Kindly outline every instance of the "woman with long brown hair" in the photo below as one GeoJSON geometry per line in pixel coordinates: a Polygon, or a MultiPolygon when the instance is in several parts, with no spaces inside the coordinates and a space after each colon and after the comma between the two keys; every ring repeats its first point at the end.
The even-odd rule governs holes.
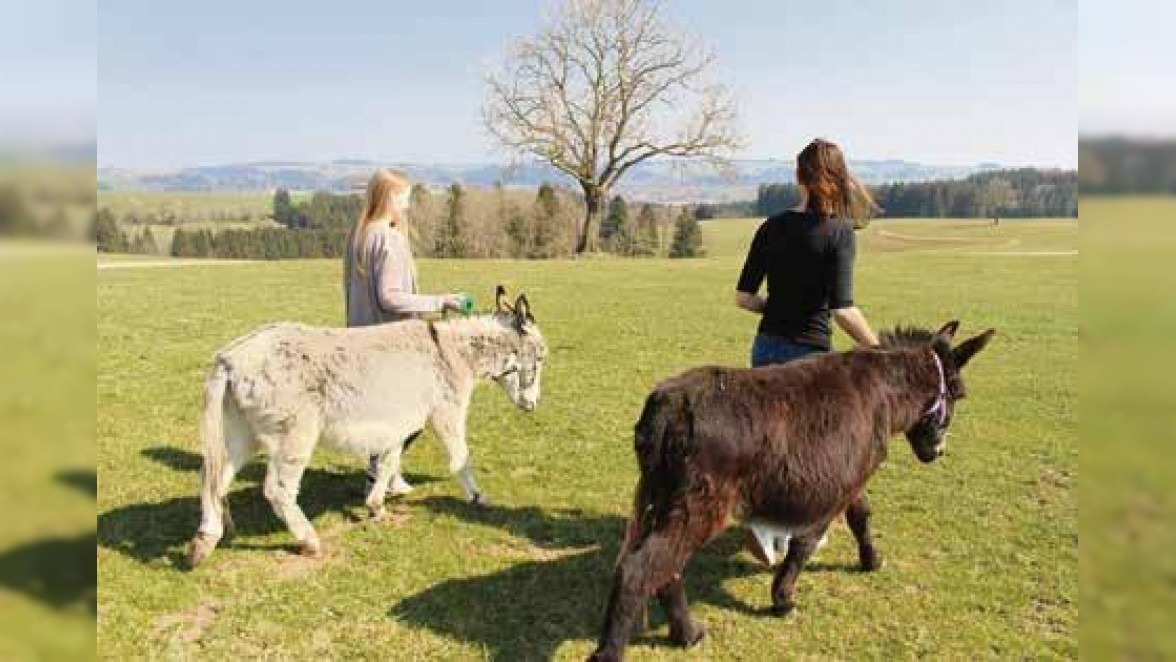
{"type": "Polygon", "coordinates": [[[831,350],[831,319],[861,346],[874,346],[878,341],[863,313],[853,303],[853,275],[856,246],[855,232],[877,208],[868,191],[849,172],[842,150],[832,142],[816,138],[797,157],[797,180],[802,196],[800,207],[768,218],[757,231],[737,285],[736,305],[762,316],[750,356],[753,367],[785,362],[813,353],[831,350]],[[767,297],[757,294],[766,278],[767,297]]]}
{"type": "MultiPolygon", "coordinates": [[[[373,174],[367,187],[364,210],[351,230],[345,259],[344,286],[348,327],[366,326],[415,318],[420,315],[449,309],[456,310],[461,307],[461,299],[458,294],[426,295],[418,293],[417,273],[409,239],[408,212],[412,182],[400,171],[383,168],[373,174]]],[[[390,493],[394,495],[405,494],[413,488],[398,474],[393,478],[390,493]]],[[[370,459],[367,477],[369,491],[378,473],[380,458],[374,454],[370,459]]],[[[420,433],[416,432],[405,442],[405,450],[420,433]]]]}

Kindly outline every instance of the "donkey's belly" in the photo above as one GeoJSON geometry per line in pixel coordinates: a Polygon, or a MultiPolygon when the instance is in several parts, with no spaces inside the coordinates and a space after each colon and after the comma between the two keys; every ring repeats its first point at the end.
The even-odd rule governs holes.
{"type": "Polygon", "coordinates": [[[321,439],[326,445],[339,450],[364,455],[380,454],[402,443],[411,434],[423,428],[425,421],[422,417],[420,420],[354,419],[333,422],[324,427],[321,439]]]}
{"type": "MultiPolygon", "coordinates": [[[[750,551],[762,562],[771,567],[782,561],[786,555],[790,541],[798,528],[774,523],[765,520],[751,519],[745,523],[750,533],[747,542],[750,551]]],[[[818,550],[824,546],[827,540],[827,532],[821,539],[817,546],[818,550]]]]}

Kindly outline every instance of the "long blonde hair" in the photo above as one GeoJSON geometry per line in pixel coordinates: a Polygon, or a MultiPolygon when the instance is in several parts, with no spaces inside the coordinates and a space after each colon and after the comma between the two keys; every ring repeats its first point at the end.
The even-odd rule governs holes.
{"type": "Polygon", "coordinates": [[[363,246],[370,225],[377,220],[388,218],[391,226],[399,229],[407,235],[409,230],[406,216],[394,202],[394,198],[411,190],[411,182],[404,172],[387,168],[381,168],[373,173],[366,188],[366,198],[364,210],[357,220],[352,232],[352,256],[357,265],[357,274],[362,276],[367,270],[366,255],[363,246]]]}

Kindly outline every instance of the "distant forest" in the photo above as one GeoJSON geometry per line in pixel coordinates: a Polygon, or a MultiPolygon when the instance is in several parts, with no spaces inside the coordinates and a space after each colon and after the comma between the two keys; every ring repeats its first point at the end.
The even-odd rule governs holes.
{"type": "MultiPolygon", "coordinates": [[[[439,196],[421,184],[412,188],[408,232],[417,256],[448,258],[555,258],[573,254],[576,224],[582,215],[580,199],[570,191],[544,184],[534,193],[501,187],[467,188],[454,183],[439,196]]],[[[364,201],[362,195],[315,192],[310,198],[295,202],[287,190],[279,189],[274,193],[272,218],[279,226],[257,229],[191,230],[180,228],[173,233],[169,253],[176,257],[208,257],[238,259],[277,259],[339,257],[346,252],[348,231],[362,211],[364,201]]],[[[632,211],[623,196],[612,197],[600,235],[603,250],[627,257],[695,257],[702,254],[701,234],[693,208],[672,209],[664,206],[635,205],[632,211]]],[[[132,239],[118,229],[107,209],[98,215],[99,250],[139,252],[155,242],[146,232],[132,239]]]]}
{"type": "Polygon", "coordinates": [[[1113,138],[1100,138],[1079,140],[1079,162],[1082,193],[1103,194],[1176,194],[1176,140],[1156,140],[1113,138]]]}
{"type": "MultiPolygon", "coordinates": [[[[1078,217],[1078,173],[1074,171],[1018,169],[980,173],[962,179],[912,183],[896,183],[873,186],[871,190],[885,217],[976,218],[1007,217],[1019,218],[1042,217],[1078,217]]],[[[796,206],[800,199],[799,188],[794,184],[766,184],[760,186],[754,205],[755,216],[769,216],[796,206]]]]}

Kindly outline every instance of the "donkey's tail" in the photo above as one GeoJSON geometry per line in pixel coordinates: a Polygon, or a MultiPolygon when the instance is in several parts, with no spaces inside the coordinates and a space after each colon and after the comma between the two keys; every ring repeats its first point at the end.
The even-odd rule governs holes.
{"type": "Polygon", "coordinates": [[[616,563],[619,566],[631,551],[637,548],[647,536],[649,532],[647,518],[652,505],[650,492],[648,488],[648,482],[643,475],[636,485],[632,512],[629,520],[626,524],[624,535],[617,558],[616,563]]]}
{"type": "Polygon", "coordinates": [[[200,528],[192,542],[188,559],[190,567],[195,567],[213,550],[224,533],[224,527],[227,513],[222,499],[224,470],[227,460],[227,451],[224,427],[224,410],[229,378],[228,368],[219,358],[206,383],[204,408],[200,426],[204,459],[201,474],[201,498],[202,512],[200,528]]]}
{"type": "Polygon", "coordinates": [[[671,389],[658,389],[649,395],[634,431],[634,448],[641,474],[635,498],[632,529],[627,535],[628,544],[639,543],[672,508],[674,500],[681,495],[687,483],[687,461],[693,445],[693,411],[685,393],[671,389]]]}

